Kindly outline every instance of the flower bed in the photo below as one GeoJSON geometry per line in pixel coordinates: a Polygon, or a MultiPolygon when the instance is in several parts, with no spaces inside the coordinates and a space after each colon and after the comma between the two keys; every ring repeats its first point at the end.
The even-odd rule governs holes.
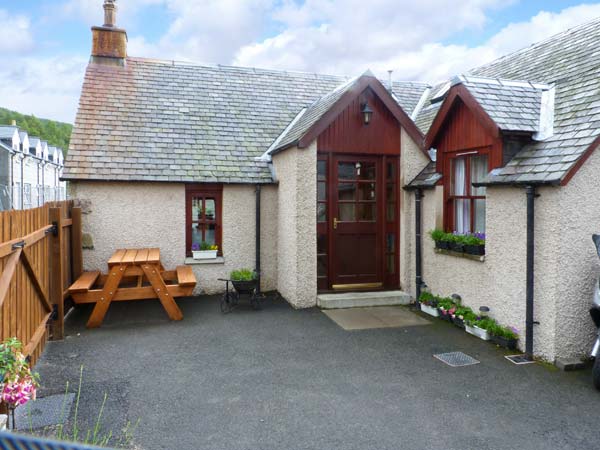
{"type": "Polygon", "coordinates": [[[506,327],[499,324],[492,318],[482,315],[476,314],[471,308],[461,305],[459,297],[444,297],[436,296],[428,292],[422,292],[418,302],[422,311],[430,315],[452,323],[459,328],[464,329],[467,333],[487,341],[491,341],[502,347],[510,349],[515,349],[519,338],[517,330],[513,327],[506,327]]]}

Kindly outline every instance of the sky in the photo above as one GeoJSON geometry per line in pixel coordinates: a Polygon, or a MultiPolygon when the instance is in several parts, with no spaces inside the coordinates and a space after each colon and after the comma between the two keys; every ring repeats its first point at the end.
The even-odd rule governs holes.
{"type": "MultiPolygon", "coordinates": [[[[600,2],[520,0],[473,0],[453,1],[431,0],[118,0],[117,25],[128,30],[128,55],[211,64],[234,65],[355,76],[369,69],[382,78],[388,78],[387,71],[393,70],[393,79],[438,82],[579,24],[600,16],[600,2]]],[[[0,106],[41,117],[70,122],[74,121],[83,78],[91,47],[91,26],[103,24],[102,0],[0,0],[0,106]]]]}

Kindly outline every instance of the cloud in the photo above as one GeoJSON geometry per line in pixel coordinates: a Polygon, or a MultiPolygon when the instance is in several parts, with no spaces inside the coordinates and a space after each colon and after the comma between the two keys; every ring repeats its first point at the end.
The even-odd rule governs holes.
{"type": "Polygon", "coordinates": [[[31,51],[34,47],[34,41],[29,18],[23,15],[10,15],[7,11],[0,9],[0,54],[5,55],[16,54],[20,54],[31,51]]]}
{"type": "Polygon", "coordinates": [[[39,117],[50,118],[67,122],[73,123],[81,89],[87,58],[77,57],[62,57],[42,58],[29,56],[14,59],[11,64],[0,65],[0,98],[2,102],[0,106],[28,114],[32,113],[39,117]]]}
{"type": "Polygon", "coordinates": [[[565,9],[557,13],[541,12],[527,21],[510,24],[481,45],[475,46],[443,44],[445,39],[463,30],[481,29],[488,21],[486,10],[502,7],[500,2],[488,1],[455,2],[450,9],[445,1],[406,2],[401,5],[384,0],[373,0],[366,11],[361,10],[358,0],[325,1],[321,0],[307,0],[301,5],[287,0],[274,16],[287,25],[283,31],[272,37],[241,47],[234,59],[234,64],[352,75],[370,67],[378,76],[384,76],[388,69],[393,69],[395,79],[415,79],[434,82],[464,71],[526,46],[600,15],[600,4],[585,4],[565,9]]]}

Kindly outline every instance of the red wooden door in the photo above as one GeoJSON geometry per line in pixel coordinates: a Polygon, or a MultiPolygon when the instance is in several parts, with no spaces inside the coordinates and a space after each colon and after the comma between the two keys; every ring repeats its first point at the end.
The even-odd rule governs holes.
{"type": "Polygon", "coordinates": [[[381,158],[357,156],[333,156],[330,211],[332,223],[331,232],[330,281],[333,289],[346,289],[377,288],[383,286],[383,255],[381,225],[384,219],[383,196],[383,171],[381,165],[381,158]]]}

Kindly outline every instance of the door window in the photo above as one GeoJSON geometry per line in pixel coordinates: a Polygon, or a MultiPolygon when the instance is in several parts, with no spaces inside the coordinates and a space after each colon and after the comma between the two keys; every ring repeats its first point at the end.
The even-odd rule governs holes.
{"type": "Polygon", "coordinates": [[[338,209],[337,213],[338,221],[343,222],[375,222],[377,219],[377,192],[376,169],[375,163],[362,161],[348,162],[338,162],[338,209]]]}

